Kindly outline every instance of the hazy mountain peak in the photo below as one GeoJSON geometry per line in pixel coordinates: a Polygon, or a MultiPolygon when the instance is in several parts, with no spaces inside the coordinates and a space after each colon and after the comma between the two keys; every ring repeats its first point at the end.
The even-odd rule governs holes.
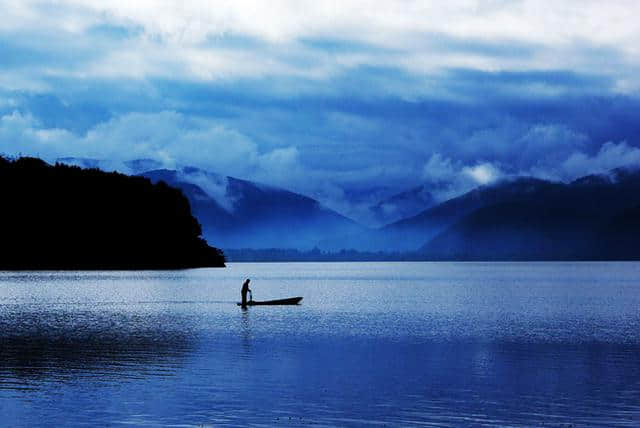
{"type": "Polygon", "coordinates": [[[363,228],[351,220],[323,206],[314,199],[277,187],[221,175],[194,167],[183,167],[178,170],[159,169],[140,174],[155,181],[162,180],[173,186],[180,188],[191,202],[193,212],[202,225],[204,237],[225,248],[288,248],[309,249],[315,246],[317,242],[330,236],[361,232],[363,228]]]}
{"type": "Polygon", "coordinates": [[[135,172],[141,172],[160,169],[164,168],[164,164],[154,159],[143,159],[136,159],[123,162],[130,169],[135,172]]]}
{"type": "Polygon", "coordinates": [[[588,175],[577,179],[570,183],[572,185],[580,186],[601,185],[610,185],[618,183],[632,182],[640,180],[640,168],[635,166],[626,166],[613,169],[604,173],[594,174],[588,175]]]}
{"type": "Polygon", "coordinates": [[[434,197],[424,185],[419,185],[403,192],[397,193],[385,199],[370,207],[369,209],[373,215],[375,221],[381,224],[387,224],[405,218],[412,216],[434,205],[436,201],[434,197]]]}

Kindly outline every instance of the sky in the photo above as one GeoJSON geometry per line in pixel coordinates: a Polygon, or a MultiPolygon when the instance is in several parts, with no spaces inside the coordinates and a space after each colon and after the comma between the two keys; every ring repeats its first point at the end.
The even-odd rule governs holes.
{"type": "Polygon", "coordinates": [[[60,157],[84,157],[107,160],[116,165],[129,159],[152,158],[169,167],[191,165],[223,174],[281,186],[315,198],[351,217],[362,218],[367,207],[384,197],[422,184],[441,200],[476,186],[519,174],[564,181],[621,166],[640,165],[640,2],[633,0],[567,0],[333,1],[329,0],[107,1],[68,0],[0,2],[0,154],[38,156],[53,162],[60,157]]]}

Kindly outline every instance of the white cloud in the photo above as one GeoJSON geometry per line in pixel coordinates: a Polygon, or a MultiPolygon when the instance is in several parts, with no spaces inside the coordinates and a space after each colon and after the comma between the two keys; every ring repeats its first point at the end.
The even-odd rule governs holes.
{"type": "Polygon", "coordinates": [[[51,154],[57,152],[63,145],[66,140],[70,144],[75,144],[78,140],[73,134],[64,129],[50,128],[42,128],[36,119],[32,116],[28,114],[23,114],[17,111],[0,116],[0,153],[10,154],[11,155],[22,154],[32,156],[40,156],[51,159],[51,154]]]}
{"type": "Polygon", "coordinates": [[[629,145],[624,141],[619,143],[609,142],[602,145],[597,153],[591,156],[582,152],[576,152],[569,156],[560,166],[560,173],[567,179],[573,179],[590,174],[600,174],[609,172],[612,169],[620,167],[640,167],[640,149],[629,145]]]}
{"type": "Polygon", "coordinates": [[[472,179],[477,185],[483,185],[490,184],[494,182],[502,176],[501,171],[491,164],[492,163],[484,162],[471,166],[467,166],[462,169],[462,173],[466,175],[472,179]]]}
{"type": "MultiPolygon", "coordinates": [[[[130,77],[136,78],[159,77],[207,80],[275,75],[325,78],[343,70],[363,65],[401,67],[414,74],[431,74],[450,68],[467,68],[486,71],[563,70],[612,75],[618,91],[633,91],[639,89],[640,47],[640,3],[634,0],[600,1],[591,0],[552,2],[535,0],[503,1],[455,0],[444,2],[411,0],[382,2],[367,0],[320,1],[310,0],[226,0],[213,3],[205,0],[170,0],[159,2],[149,0],[97,2],[88,0],[65,0],[53,3],[27,0],[19,3],[0,0],[0,6],[5,14],[0,25],[0,32],[13,38],[32,33],[61,50],[71,42],[76,50],[101,50],[99,55],[73,67],[63,64],[47,63],[50,75],[130,77]],[[99,43],[87,31],[98,25],[108,25],[136,29],[128,38],[99,43]],[[305,45],[304,40],[336,40],[345,43],[346,49],[328,53],[305,45]],[[229,37],[259,41],[259,47],[241,43],[231,46],[217,43],[229,37]],[[611,53],[610,59],[591,52],[593,48],[611,53]],[[364,50],[348,48],[354,43],[372,47],[364,50]],[[494,49],[473,48],[486,43],[494,49]]],[[[551,83],[546,87],[531,89],[540,92],[559,90],[551,83]]]]}
{"type": "Polygon", "coordinates": [[[202,170],[192,171],[181,170],[179,173],[181,180],[192,183],[200,187],[206,194],[212,198],[223,208],[228,212],[233,212],[235,207],[236,199],[231,195],[227,193],[228,180],[226,176],[208,172],[202,170]]]}
{"type": "Polygon", "coordinates": [[[425,164],[423,168],[423,178],[425,181],[427,189],[429,189],[436,199],[442,201],[458,195],[480,185],[487,185],[493,183],[506,175],[499,167],[489,162],[479,162],[469,165],[465,165],[460,161],[455,161],[449,158],[443,156],[439,153],[434,153],[425,164]]]}
{"type": "Polygon", "coordinates": [[[69,156],[105,159],[122,166],[122,161],[147,158],[159,161],[167,167],[173,168],[179,165],[191,165],[214,171],[222,174],[264,180],[272,184],[282,185],[301,172],[297,149],[293,146],[280,147],[269,151],[260,151],[256,143],[237,131],[221,125],[214,120],[194,118],[170,111],[155,113],[129,113],[98,124],[92,128],[84,135],[80,136],[63,129],[45,128],[31,116],[15,112],[0,117],[0,151],[9,154],[21,153],[38,156],[50,161],[69,156]]]}
{"type": "MultiPolygon", "coordinates": [[[[535,0],[505,1],[455,0],[441,2],[416,0],[380,2],[369,0],[317,1],[311,0],[225,0],[214,3],[204,0],[171,0],[160,3],[150,0],[97,2],[89,0],[68,0],[66,4],[78,6],[119,22],[132,22],[144,27],[147,33],[181,43],[192,43],[204,40],[208,37],[227,33],[244,34],[275,42],[288,42],[304,37],[318,37],[337,36],[341,38],[357,39],[395,46],[404,45],[414,40],[413,35],[435,32],[479,39],[524,40],[549,43],[571,43],[578,39],[593,40],[599,44],[637,41],[640,26],[634,16],[640,6],[633,0],[621,0],[604,3],[594,0],[566,0],[561,3],[535,0]]],[[[64,20],[71,29],[79,26],[72,18],[64,20]]],[[[632,52],[638,50],[629,44],[623,44],[632,52]]]]}

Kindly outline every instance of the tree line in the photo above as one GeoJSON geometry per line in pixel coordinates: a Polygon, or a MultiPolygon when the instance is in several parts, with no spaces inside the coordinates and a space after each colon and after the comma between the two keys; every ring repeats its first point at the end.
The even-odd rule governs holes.
{"type": "Polygon", "coordinates": [[[1,229],[0,250],[0,269],[164,269],[215,266],[224,266],[225,259],[221,250],[210,246],[201,236],[201,226],[192,214],[188,201],[180,191],[161,182],[153,184],[146,178],[60,164],[50,165],[37,158],[24,157],[12,160],[0,156],[0,225],[1,229]]]}

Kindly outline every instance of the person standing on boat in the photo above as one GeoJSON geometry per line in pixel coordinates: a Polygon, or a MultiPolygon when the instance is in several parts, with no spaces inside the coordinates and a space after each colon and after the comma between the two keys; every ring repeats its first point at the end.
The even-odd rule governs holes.
{"type": "Polygon", "coordinates": [[[246,279],[242,286],[241,292],[242,302],[242,306],[245,307],[247,306],[247,293],[251,291],[249,287],[250,279],[246,279]]]}

